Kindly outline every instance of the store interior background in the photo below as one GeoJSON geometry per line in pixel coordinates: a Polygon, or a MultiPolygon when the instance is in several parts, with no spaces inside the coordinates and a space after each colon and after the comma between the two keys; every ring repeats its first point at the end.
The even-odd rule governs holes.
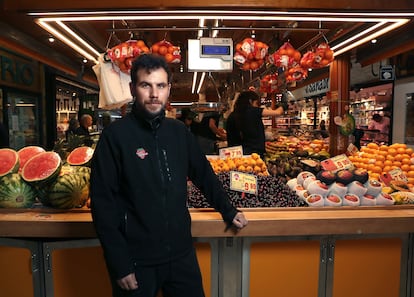
{"type": "MultiPolygon", "coordinates": [[[[84,58],[57,40],[52,44],[46,40],[51,36],[33,22],[34,17],[28,17],[26,13],[30,11],[44,11],[54,5],[42,1],[34,3],[23,1],[18,4],[5,0],[1,12],[2,22],[0,37],[5,47],[21,51],[24,45],[26,52],[44,53],[39,60],[50,64],[57,69],[56,76],[54,103],[49,102],[50,98],[42,98],[46,105],[53,105],[56,127],[55,138],[62,138],[62,131],[66,129],[68,118],[75,114],[72,106],[77,106],[77,113],[89,112],[95,114],[95,129],[99,131],[99,120],[102,112],[97,109],[98,88],[95,77],[91,69],[93,61],[82,62],[84,58]],[[67,94],[64,100],[75,103],[61,106],[61,94],[67,94]],[[59,62],[51,63],[51,59],[59,62]]],[[[383,93],[382,85],[392,83],[391,91],[387,85],[386,97],[391,95],[393,120],[390,142],[403,142],[413,146],[413,141],[406,139],[411,127],[406,128],[407,94],[414,93],[412,73],[399,69],[404,67],[404,57],[410,56],[410,52],[414,46],[405,32],[412,30],[414,24],[410,22],[394,34],[389,34],[379,39],[376,45],[368,43],[349,53],[352,65],[350,79],[350,99],[363,94],[375,94],[379,87],[379,92],[383,93]],[[378,74],[380,67],[386,65],[396,65],[396,81],[380,81],[378,74]],[[387,45],[393,45],[393,50],[387,45]]],[[[198,102],[202,96],[207,102],[219,101],[218,92],[224,97],[232,99],[236,91],[247,87],[248,82],[261,75],[261,71],[253,72],[243,72],[236,68],[231,74],[212,73],[216,81],[207,78],[202,86],[202,95],[190,92],[193,74],[187,71],[181,72],[181,64],[172,65],[175,77],[174,84],[175,88],[171,97],[172,102],[198,102]],[[186,93],[179,93],[179,90],[186,90],[186,93]]],[[[184,36],[189,37],[179,30],[172,29],[178,23],[174,22],[154,23],[148,22],[144,24],[147,28],[151,26],[170,28],[171,30],[155,30],[146,32],[138,28],[141,24],[120,21],[114,25],[118,31],[110,38],[114,26],[110,22],[95,24],[80,24],[77,29],[93,43],[99,45],[102,50],[110,41],[112,45],[133,38],[150,39],[149,45],[154,42],[166,38],[183,47],[182,54],[185,70],[186,53],[184,36]]],[[[321,32],[313,31],[305,33],[295,30],[295,23],[287,22],[280,25],[291,29],[271,33],[267,30],[255,30],[257,40],[269,42],[271,52],[288,40],[297,48],[306,46],[307,42],[321,32]]],[[[345,25],[333,24],[329,25],[323,24],[327,31],[323,31],[323,35],[331,40],[347,35],[343,31],[351,32],[362,24],[345,25]]],[[[293,92],[309,83],[326,78],[329,74],[329,67],[309,74],[309,78],[289,89],[293,92]]],[[[235,43],[246,37],[250,37],[253,32],[249,27],[255,27],[254,23],[242,23],[233,23],[248,30],[237,30],[230,35],[235,43]]],[[[374,8],[380,11],[387,9],[400,12],[406,3],[399,1],[392,5],[384,3],[382,7],[374,8]]],[[[373,9],[365,5],[351,0],[354,9],[373,9]]],[[[197,23],[183,22],[180,26],[198,27],[197,23]]],[[[298,4],[313,10],[315,5],[302,2],[298,4]]],[[[111,111],[114,118],[120,117],[120,110],[111,111]]],[[[108,5],[107,0],[95,5],[102,8],[108,5]]],[[[60,9],[70,9],[71,5],[65,4],[60,9]]],[[[316,22],[310,26],[314,29],[321,25],[316,22]]],[[[319,122],[307,123],[315,128],[319,122]]],[[[193,39],[197,32],[190,29],[193,39]]],[[[48,131],[40,131],[40,134],[49,135],[48,131]]],[[[318,94],[322,103],[324,94],[318,94]]],[[[202,3],[195,3],[195,7],[201,7],[202,3]]],[[[287,8],[291,8],[288,3],[283,3],[287,8]]],[[[81,10],[85,5],[77,4],[81,10]]],[[[374,95],[383,99],[382,95],[374,95]]],[[[45,110],[46,117],[50,114],[45,110]]],[[[338,3],[338,9],[343,4],[338,3]]],[[[230,30],[223,33],[228,35],[230,30]]],[[[296,100],[303,99],[297,96],[296,100]]]]}

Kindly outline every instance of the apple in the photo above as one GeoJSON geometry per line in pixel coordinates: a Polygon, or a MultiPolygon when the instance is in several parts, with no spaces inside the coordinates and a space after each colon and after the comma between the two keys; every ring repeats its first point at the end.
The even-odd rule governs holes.
{"type": "Polygon", "coordinates": [[[363,184],[364,184],[368,181],[369,177],[367,170],[361,168],[357,168],[353,171],[354,179],[356,180],[363,184]]]}
{"type": "Polygon", "coordinates": [[[352,172],[350,170],[346,169],[343,169],[336,172],[336,181],[345,184],[343,185],[347,185],[350,183],[354,180],[354,176],[352,172]]]}
{"type": "Polygon", "coordinates": [[[317,173],[317,179],[318,179],[328,185],[332,184],[335,180],[336,178],[335,173],[329,170],[322,170],[317,173]]]}

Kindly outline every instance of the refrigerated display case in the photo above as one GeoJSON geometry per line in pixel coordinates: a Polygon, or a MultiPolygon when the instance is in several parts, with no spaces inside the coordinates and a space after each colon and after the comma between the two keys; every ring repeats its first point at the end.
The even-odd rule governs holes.
{"type": "Polygon", "coordinates": [[[25,146],[32,145],[39,145],[40,141],[40,135],[39,131],[40,123],[40,117],[39,113],[40,109],[39,104],[39,97],[21,92],[8,92],[6,98],[6,102],[10,147],[17,150],[25,146]]]}

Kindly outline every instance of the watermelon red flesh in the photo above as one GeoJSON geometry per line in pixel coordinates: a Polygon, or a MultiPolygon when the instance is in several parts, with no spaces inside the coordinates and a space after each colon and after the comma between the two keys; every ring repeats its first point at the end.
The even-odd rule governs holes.
{"type": "Polygon", "coordinates": [[[93,155],[94,151],[91,147],[85,146],[81,146],[83,147],[79,147],[75,148],[72,152],[70,152],[66,160],[68,164],[73,165],[83,165],[88,163],[91,159],[93,155]]]}
{"type": "Polygon", "coordinates": [[[22,169],[21,174],[24,180],[29,182],[46,181],[50,178],[57,176],[61,167],[61,159],[59,155],[55,152],[50,151],[48,152],[43,152],[36,155],[29,159],[26,163],[22,169]]]}
{"type": "Polygon", "coordinates": [[[19,158],[17,153],[15,150],[7,148],[2,148],[4,149],[0,149],[0,177],[1,177],[10,173],[14,173],[18,171],[19,165],[19,158]]]}
{"type": "Polygon", "coordinates": [[[27,146],[25,147],[24,147],[17,152],[19,157],[20,164],[19,171],[21,171],[26,162],[32,157],[38,154],[38,153],[45,152],[45,151],[42,147],[38,146],[27,146]]]}

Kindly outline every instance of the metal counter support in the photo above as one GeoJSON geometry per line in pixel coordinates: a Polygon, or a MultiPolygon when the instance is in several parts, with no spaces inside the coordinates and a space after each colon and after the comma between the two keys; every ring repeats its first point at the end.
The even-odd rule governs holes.
{"type": "Polygon", "coordinates": [[[31,254],[31,268],[33,283],[33,297],[41,297],[45,296],[45,289],[44,272],[42,260],[43,257],[42,246],[40,242],[32,240],[19,239],[5,238],[0,238],[0,246],[14,247],[28,249],[31,254]]]}

